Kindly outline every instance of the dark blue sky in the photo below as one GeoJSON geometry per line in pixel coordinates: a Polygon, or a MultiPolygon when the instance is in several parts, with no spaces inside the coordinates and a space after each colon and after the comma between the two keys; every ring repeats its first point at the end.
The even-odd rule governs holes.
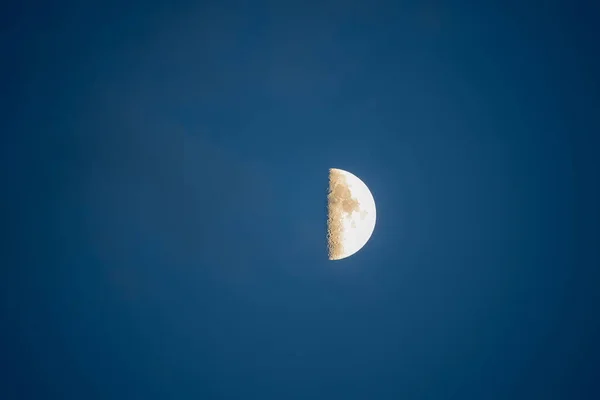
{"type": "Polygon", "coordinates": [[[352,1],[175,3],[114,1],[99,5],[23,2],[0,8],[2,215],[5,236],[0,278],[1,340],[0,399],[599,399],[599,187],[597,154],[600,126],[599,10],[581,2],[500,2],[485,7],[457,1],[362,3],[352,1]],[[330,166],[352,171],[371,188],[378,207],[378,222],[370,242],[353,257],[337,263],[327,262],[325,234],[326,175],[330,166]]]}

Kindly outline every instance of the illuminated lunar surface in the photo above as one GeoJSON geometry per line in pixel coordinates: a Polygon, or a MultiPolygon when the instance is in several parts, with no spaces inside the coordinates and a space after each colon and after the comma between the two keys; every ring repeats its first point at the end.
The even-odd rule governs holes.
{"type": "Polygon", "coordinates": [[[327,227],[328,255],[330,260],[339,260],[351,256],[360,250],[370,238],[374,230],[376,219],[376,209],[374,199],[368,187],[355,175],[343,170],[332,168],[329,172],[328,215],[327,227]]]}

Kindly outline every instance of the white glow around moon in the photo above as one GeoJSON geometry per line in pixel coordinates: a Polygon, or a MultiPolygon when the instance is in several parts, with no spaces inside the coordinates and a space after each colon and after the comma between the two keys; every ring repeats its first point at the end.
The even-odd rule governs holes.
{"type": "Polygon", "coordinates": [[[374,230],[376,219],[376,209],[374,199],[368,187],[357,177],[349,172],[343,170],[332,168],[329,172],[328,217],[327,227],[328,231],[328,254],[330,260],[338,260],[351,256],[360,250],[370,238],[374,230]]]}

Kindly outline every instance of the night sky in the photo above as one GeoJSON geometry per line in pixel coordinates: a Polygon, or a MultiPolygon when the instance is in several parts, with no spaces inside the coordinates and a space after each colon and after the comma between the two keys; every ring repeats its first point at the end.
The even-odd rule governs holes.
{"type": "Polygon", "coordinates": [[[0,134],[2,257],[0,261],[0,399],[101,399],[461,399],[600,399],[600,366],[600,151],[600,6],[591,1],[535,2],[389,1],[158,2],[154,1],[52,2],[21,1],[0,5],[0,134]],[[370,187],[377,205],[377,225],[368,245],[347,260],[328,262],[325,233],[328,168],[350,170],[370,187]]]}

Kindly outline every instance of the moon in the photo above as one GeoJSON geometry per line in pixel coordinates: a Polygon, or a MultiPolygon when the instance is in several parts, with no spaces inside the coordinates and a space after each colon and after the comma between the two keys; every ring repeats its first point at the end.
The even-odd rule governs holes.
{"type": "Polygon", "coordinates": [[[376,208],[374,199],[368,187],[357,177],[350,172],[334,168],[330,168],[329,173],[327,236],[329,260],[338,260],[349,257],[359,251],[368,241],[373,233],[376,221],[376,208]]]}

